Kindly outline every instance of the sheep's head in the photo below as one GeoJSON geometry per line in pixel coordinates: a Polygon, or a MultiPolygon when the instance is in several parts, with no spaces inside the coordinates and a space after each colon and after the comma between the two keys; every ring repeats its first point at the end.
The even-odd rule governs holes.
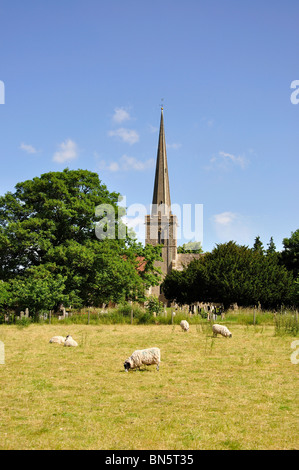
{"type": "Polygon", "coordinates": [[[124,363],[124,367],[127,372],[128,372],[129,369],[133,367],[132,361],[129,359],[131,358],[127,359],[124,363]]]}

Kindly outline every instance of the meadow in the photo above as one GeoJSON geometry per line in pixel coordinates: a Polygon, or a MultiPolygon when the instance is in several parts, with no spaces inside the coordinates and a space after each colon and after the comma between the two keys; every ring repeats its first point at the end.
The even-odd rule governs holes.
{"type": "Polygon", "coordinates": [[[57,324],[31,324],[27,327],[12,325],[0,325],[0,339],[5,345],[5,363],[0,365],[0,449],[45,449],[166,450],[225,449],[234,450],[257,449],[298,449],[298,365],[291,362],[291,344],[295,337],[275,334],[273,324],[228,324],[233,338],[212,337],[210,324],[206,322],[191,325],[188,333],[184,333],[178,324],[143,325],[129,324],[57,324]],[[137,371],[124,372],[123,362],[135,349],[160,346],[162,360],[159,373],[153,365],[137,371]],[[52,336],[71,334],[79,345],[76,349],[48,343],[52,336]]]}

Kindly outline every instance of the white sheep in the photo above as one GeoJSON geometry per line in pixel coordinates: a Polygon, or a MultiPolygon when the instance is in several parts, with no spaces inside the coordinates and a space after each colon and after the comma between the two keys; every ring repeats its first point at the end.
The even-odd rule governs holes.
{"type": "Polygon", "coordinates": [[[49,343],[53,343],[64,344],[64,343],[66,339],[65,337],[61,336],[54,336],[50,339],[49,343]]]}
{"type": "Polygon", "coordinates": [[[214,324],[212,327],[213,335],[216,336],[218,335],[216,334],[220,334],[225,337],[232,337],[232,333],[230,332],[226,326],[217,324],[214,324]]]}
{"type": "Polygon", "coordinates": [[[129,358],[125,360],[124,365],[125,370],[127,373],[129,369],[135,369],[139,368],[143,365],[150,365],[157,364],[157,371],[159,370],[160,356],[160,349],[156,347],[152,348],[134,351],[129,358]]]}
{"type": "Polygon", "coordinates": [[[189,329],[189,325],[188,321],[184,320],[183,319],[180,323],[180,325],[183,331],[188,331],[189,329]]]}
{"type": "Polygon", "coordinates": [[[78,343],[69,335],[68,335],[65,340],[64,345],[65,346],[74,347],[78,346],[78,343]]]}

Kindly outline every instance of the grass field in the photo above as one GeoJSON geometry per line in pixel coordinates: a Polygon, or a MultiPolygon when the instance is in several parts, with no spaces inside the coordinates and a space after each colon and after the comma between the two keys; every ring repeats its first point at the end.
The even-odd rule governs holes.
{"type": "Polygon", "coordinates": [[[0,364],[0,449],[77,449],[134,450],[253,449],[298,449],[298,365],[291,363],[291,342],[295,339],[289,336],[274,336],[274,328],[269,325],[229,325],[233,338],[212,337],[209,324],[191,325],[189,333],[183,333],[178,325],[43,325],[33,324],[26,328],[9,325],[0,325],[0,339],[5,345],[5,364],[0,364]],[[124,361],[135,349],[160,346],[162,359],[159,372],[152,366],[126,373],[123,367],[124,361]],[[48,343],[52,335],[71,335],[80,344],[76,349],[48,343]]]}

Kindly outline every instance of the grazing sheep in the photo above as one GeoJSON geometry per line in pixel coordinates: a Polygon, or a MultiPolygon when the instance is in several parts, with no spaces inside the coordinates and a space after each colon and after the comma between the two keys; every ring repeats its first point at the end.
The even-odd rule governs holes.
{"type": "Polygon", "coordinates": [[[232,335],[231,333],[226,326],[217,324],[214,324],[212,327],[214,337],[215,336],[217,336],[217,334],[220,334],[225,337],[232,337],[232,335]]]}
{"type": "Polygon", "coordinates": [[[124,363],[124,367],[127,373],[129,369],[135,369],[139,368],[143,365],[150,365],[157,364],[157,371],[159,370],[160,356],[160,349],[155,347],[148,349],[140,350],[136,350],[124,363]]]}
{"type": "Polygon", "coordinates": [[[64,345],[65,346],[75,347],[79,345],[78,344],[70,335],[68,335],[65,340],[64,345]]]}
{"type": "Polygon", "coordinates": [[[188,321],[184,320],[182,320],[180,324],[181,327],[183,331],[188,331],[189,329],[189,325],[188,321]]]}
{"type": "Polygon", "coordinates": [[[64,343],[66,339],[65,337],[61,336],[55,336],[50,339],[49,343],[53,343],[64,344],[64,343]]]}

